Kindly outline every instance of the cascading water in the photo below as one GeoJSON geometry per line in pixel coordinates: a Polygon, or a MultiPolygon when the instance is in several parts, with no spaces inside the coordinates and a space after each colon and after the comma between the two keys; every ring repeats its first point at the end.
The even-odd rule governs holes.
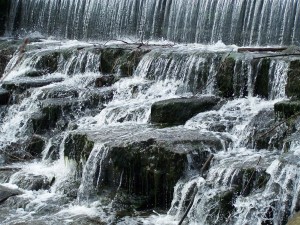
{"type": "Polygon", "coordinates": [[[125,38],[129,43],[121,41],[88,43],[73,41],[42,40],[25,45],[26,51],[18,48],[7,65],[1,81],[0,95],[5,93],[11,96],[5,106],[0,100],[0,173],[0,180],[5,187],[18,192],[7,199],[2,199],[0,186],[0,223],[7,224],[23,223],[28,224],[178,224],[186,213],[185,224],[282,224],[286,224],[289,217],[299,210],[299,122],[297,118],[297,105],[285,114],[285,110],[274,112],[274,104],[287,99],[287,86],[293,91],[299,56],[287,58],[269,53],[239,53],[237,47],[223,44],[252,45],[277,45],[298,44],[300,35],[300,4],[298,0],[249,1],[245,0],[115,0],[111,1],[79,0],[74,1],[66,0],[12,0],[6,30],[7,35],[31,34],[35,39],[39,36],[88,40],[103,40],[125,38]],[[164,103],[173,110],[168,117],[180,117],[201,102],[201,110],[191,114],[184,122],[156,124],[152,117],[154,105],[163,111],[164,103]],[[131,38],[140,42],[164,39],[183,43],[217,43],[212,45],[156,43],[152,45],[135,43],[131,38]],[[205,161],[212,155],[211,161],[205,161]]]}
{"type": "Polygon", "coordinates": [[[180,0],[173,1],[167,0],[123,0],[103,1],[85,0],[68,1],[70,0],[54,1],[28,0],[24,1],[14,0],[12,2],[7,31],[8,34],[16,33],[20,31],[29,32],[39,32],[47,36],[52,35],[59,36],[63,38],[90,39],[113,39],[121,37],[132,37],[136,39],[166,39],[181,42],[215,43],[220,40],[227,44],[252,45],[276,45],[299,44],[300,28],[300,5],[298,0],[251,1],[247,0],[240,1],[234,0],[190,0],[186,1],[180,0]]]}

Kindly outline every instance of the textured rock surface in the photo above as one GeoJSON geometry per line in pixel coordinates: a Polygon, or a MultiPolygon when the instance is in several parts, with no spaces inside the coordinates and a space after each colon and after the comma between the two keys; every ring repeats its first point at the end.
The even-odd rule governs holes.
{"type": "Polygon", "coordinates": [[[174,99],[166,100],[154,103],[151,108],[151,116],[150,120],[152,123],[156,123],[170,125],[176,125],[183,124],[189,119],[199,113],[207,111],[212,110],[215,105],[217,105],[219,98],[215,97],[202,97],[200,98],[186,98],[174,99]]]}

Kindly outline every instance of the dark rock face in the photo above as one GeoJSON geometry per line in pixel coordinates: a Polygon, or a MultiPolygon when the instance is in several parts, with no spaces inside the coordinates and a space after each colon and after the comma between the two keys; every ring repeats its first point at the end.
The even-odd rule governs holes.
{"type": "Polygon", "coordinates": [[[298,115],[300,114],[300,101],[281,101],[283,102],[279,102],[274,105],[274,110],[276,114],[279,118],[283,118],[287,119],[293,116],[298,115]]]}
{"type": "Polygon", "coordinates": [[[207,134],[201,134],[196,131],[170,128],[155,130],[149,129],[145,131],[143,127],[141,127],[129,134],[127,129],[122,129],[118,127],[108,132],[104,129],[86,134],[75,133],[71,133],[65,142],[65,156],[76,161],[78,165],[87,160],[93,147],[94,142],[106,143],[105,146],[108,150],[105,158],[101,158],[102,164],[94,171],[94,185],[97,185],[99,195],[114,196],[114,201],[117,207],[128,209],[150,209],[156,207],[166,209],[170,206],[172,199],[174,186],[187,169],[188,164],[195,170],[200,170],[205,162],[209,154],[208,149],[216,151],[223,148],[222,144],[220,140],[207,134]],[[101,182],[97,183],[100,169],[101,171],[101,182]],[[192,159],[188,163],[187,158],[192,159]]]}
{"type": "Polygon", "coordinates": [[[283,147],[286,129],[285,124],[278,126],[279,122],[276,121],[275,115],[274,111],[272,109],[268,110],[264,110],[258,113],[249,124],[247,128],[252,129],[249,131],[251,134],[248,141],[249,141],[247,145],[249,148],[262,149],[280,149],[283,147]]]}
{"type": "Polygon", "coordinates": [[[9,179],[11,176],[12,175],[20,170],[19,168],[11,167],[0,167],[0,183],[8,183],[9,181],[9,179]]]}
{"type": "Polygon", "coordinates": [[[45,145],[45,141],[43,137],[37,135],[33,135],[30,140],[28,146],[26,148],[26,152],[29,152],[32,156],[37,157],[39,157],[41,154],[43,150],[45,145]]]}
{"type": "Polygon", "coordinates": [[[2,203],[8,199],[10,197],[22,194],[24,193],[21,191],[22,190],[10,188],[2,185],[0,185],[0,203],[2,203]]]}
{"type": "Polygon", "coordinates": [[[10,97],[10,93],[4,89],[0,88],[0,105],[7,105],[9,102],[10,97]]]}
{"type": "Polygon", "coordinates": [[[154,103],[151,108],[151,117],[150,121],[153,123],[157,123],[171,125],[176,125],[183,124],[189,119],[199,113],[207,111],[212,110],[215,105],[217,105],[219,98],[215,97],[202,97],[200,98],[192,98],[188,99],[186,98],[174,99],[166,100],[154,103]]]}
{"type": "Polygon", "coordinates": [[[115,81],[115,77],[112,75],[108,75],[106,76],[102,76],[96,79],[95,83],[95,87],[100,87],[111,86],[115,81]]]}
{"type": "Polygon", "coordinates": [[[17,185],[20,188],[28,190],[33,190],[37,191],[41,189],[46,189],[50,188],[50,183],[49,179],[45,176],[40,175],[36,175],[22,172],[23,173],[17,173],[19,174],[15,175],[13,183],[17,185]]]}
{"type": "MultiPolygon", "coordinates": [[[[186,156],[176,153],[170,152],[165,149],[158,146],[153,139],[149,139],[147,142],[131,143],[123,147],[120,146],[111,148],[110,157],[111,161],[106,171],[106,175],[104,179],[103,186],[111,186],[111,179],[114,174],[118,175],[113,178],[116,183],[120,178],[121,173],[122,175],[122,182],[121,186],[124,192],[125,193],[134,196],[140,196],[137,206],[137,209],[148,209],[157,207],[167,209],[172,200],[173,192],[173,187],[182,175],[187,164],[186,160],[186,156]]],[[[123,204],[122,200],[118,200],[123,204]]]]}
{"type": "Polygon", "coordinates": [[[149,51],[141,49],[135,48],[136,49],[127,48],[129,49],[123,48],[103,48],[105,49],[101,49],[100,68],[99,67],[100,71],[104,74],[108,74],[115,73],[119,72],[122,77],[124,77],[131,76],[133,73],[142,56],[148,52],[149,51]]]}
{"type": "Polygon", "coordinates": [[[286,88],[286,94],[287,96],[295,99],[299,99],[300,97],[300,60],[298,60],[290,62],[290,65],[288,73],[288,78],[286,88]]]}
{"type": "Polygon", "coordinates": [[[63,78],[49,78],[45,79],[17,79],[13,81],[7,81],[3,82],[3,88],[8,89],[6,90],[21,92],[25,91],[26,89],[33,88],[41,87],[54,83],[63,81],[63,78]]]}
{"type": "Polygon", "coordinates": [[[59,56],[60,56],[60,52],[52,52],[51,54],[47,54],[41,57],[37,63],[35,67],[36,67],[37,71],[38,70],[44,71],[48,73],[53,73],[57,70],[58,66],[59,56]]]}
{"type": "Polygon", "coordinates": [[[6,26],[5,28],[7,18],[9,11],[10,1],[8,0],[0,0],[0,36],[4,35],[6,26]]]}
{"type": "Polygon", "coordinates": [[[222,97],[229,98],[229,97],[233,97],[234,93],[233,82],[233,78],[235,63],[235,59],[231,57],[227,57],[222,63],[222,64],[218,72],[218,74],[216,78],[217,86],[220,93],[218,94],[222,97]]]}
{"type": "Polygon", "coordinates": [[[87,135],[75,134],[70,134],[65,141],[65,148],[64,155],[69,158],[72,159],[73,159],[77,162],[80,162],[81,159],[86,159],[89,157],[88,156],[93,148],[94,144],[92,141],[88,140],[87,135]]]}
{"type": "Polygon", "coordinates": [[[268,98],[269,90],[269,75],[270,59],[268,58],[264,59],[262,59],[259,63],[257,60],[257,71],[256,78],[254,84],[254,95],[257,96],[265,98],[268,98]]]}

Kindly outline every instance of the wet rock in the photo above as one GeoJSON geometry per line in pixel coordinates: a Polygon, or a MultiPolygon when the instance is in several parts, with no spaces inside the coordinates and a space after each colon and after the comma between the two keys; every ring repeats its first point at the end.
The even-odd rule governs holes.
{"type": "Polygon", "coordinates": [[[115,77],[112,75],[105,75],[107,76],[102,76],[97,78],[95,82],[95,87],[111,86],[114,82],[115,81],[115,77]]]}
{"type": "Polygon", "coordinates": [[[8,183],[9,181],[9,179],[12,175],[20,170],[20,168],[10,167],[0,167],[0,183],[8,183]]]}
{"type": "Polygon", "coordinates": [[[69,178],[63,182],[60,182],[57,186],[57,192],[63,194],[69,198],[75,199],[77,198],[78,190],[79,186],[80,188],[81,179],[77,178],[74,176],[69,178]]]}
{"type": "Polygon", "coordinates": [[[283,102],[279,102],[274,105],[274,110],[276,114],[276,116],[280,118],[284,118],[286,119],[290,118],[294,116],[300,115],[300,101],[281,101],[283,102]]]}
{"type": "Polygon", "coordinates": [[[39,70],[31,70],[33,71],[29,71],[25,73],[25,76],[30,77],[39,77],[44,75],[48,72],[40,70],[39,70]]]}
{"type": "Polygon", "coordinates": [[[67,88],[63,86],[64,87],[57,87],[45,88],[44,87],[43,92],[39,97],[38,96],[39,100],[43,100],[51,98],[55,99],[56,98],[64,98],[71,99],[78,98],[79,96],[79,91],[81,91],[77,89],[73,89],[67,88]]]}
{"type": "Polygon", "coordinates": [[[63,136],[61,134],[57,134],[59,135],[54,136],[48,141],[47,145],[51,145],[50,146],[47,152],[45,152],[45,159],[50,160],[58,160],[59,158],[59,156],[60,146],[63,139],[63,136]]]}
{"type": "Polygon", "coordinates": [[[9,102],[10,98],[10,94],[7,90],[0,88],[0,105],[7,105],[9,102]]]}
{"type": "Polygon", "coordinates": [[[279,122],[276,121],[274,110],[270,109],[271,110],[264,110],[259,112],[248,125],[247,128],[250,133],[248,143],[248,148],[263,149],[267,149],[271,150],[278,149],[282,149],[284,143],[285,133],[286,129],[284,124],[278,126],[279,122]]]}
{"type": "Polygon", "coordinates": [[[106,175],[104,178],[102,185],[105,186],[111,186],[113,180],[114,186],[119,179],[119,175],[122,175],[122,179],[121,188],[124,190],[128,190],[127,194],[131,195],[146,196],[135,203],[135,204],[138,209],[144,209],[158,207],[166,209],[171,203],[173,194],[173,187],[182,175],[186,165],[186,156],[176,153],[170,152],[165,149],[155,145],[154,140],[149,139],[149,140],[145,142],[133,143],[123,146],[114,147],[111,149],[110,158],[111,161],[109,166],[106,170],[106,175]],[[112,180],[111,179],[114,174],[118,174],[112,180]]]}
{"type": "Polygon", "coordinates": [[[41,189],[49,189],[50,187],[50,183],[49,179],[45,176],[41,175],[37,175],[23,172],[18,172],[17,174],[13,175],[13,177],[11,179],[11,183],[15,184],[20,188],[28,190],[33,190],[37,191],[41,189]]]}
{"type": "Polygon", "coordinates": [[[300,97],[300,60],[294,60],[296,61],[291,61],[290,64],[288,74],[288,76],[286,88],[286,95],[291,98],[295,99],[299,99],[300,97]]]}
{"type": "Polygon", "coordinates": [[[256,67],[259,67],[255,70],[257,71],[257,75],[254,84],[254,95],[257,96],[265,98],[268,98],[269,90],[269,76],[270,60],[269,58],[265,58],[260,61],[253,61],[256,63],[256,67]]]}
{"type": "Polygon", "coordinates": [[[105,49],[101,49],[100,67],[100,71],[104,74],[108,74],[115,73],[119,72],[121,76],[130,76],[132,75],[134,70],[144,54],[145,54],[149,51],[141,49],[123,48],[103,48],[105,49]]]}
{"type": "Polygon", "coordinates": [[[26,90],[26,89],[33,88],[42,87],[50,84],[59,82],[63,81],[63,78],[50,78],[32,79],[25,79],[19,78],[21,79],[16,79],[12,81],[7,81],[3,82],[3,86],[2,87],[8,90],[13,91],[22,92],[26,90]]]}
{"type": "MultiPolygon", "coordinates": [[[[144,127],[134,128],[128,133],[128,128],[126,129],[119,127],[113,129],[105,130],[104,128],[99,131],[84,133],[74,133],[67,137],[65,144],[65,156],[76,161],[78,165],[86,161],[90,154],[92,149],[92,143],[98,142],[104,143],[108,151],[104,158],[101,158],[101,168],[93,171],[95,179],[94,186],[100,180],[97,187],[101,196],[115,196],[116,207],[132,208],[137,209],[150,209],[156,207],[164,209],[168,208],[172,200],[174,186],[178,180],[184,173],[188,165],[187,158],[191,159],[189,164],[192,169],[200,170],[207,159],[208,153],[208,149],[216,151],[224,148],[220,139],[208,134],[201,134],[197,131],[173,128],[159,129],[145,129],[144,127]],[[101,169],[101,175],[98,174],[101,169]]],[[[98,157],[93,153],[90,157],[98,157]]],[[[93,161],[98,159],[91,158],[93,161]]]]}
{"type": "MultiPolygon", "coordinates": [[[[19,141],[17,142],[12,142],[8,144],[5,144],[4,147],[1,147],[0,151],[2,159],[1,160],[3,164],[6,164],[16,162],[24,161],[28,160],[33,159],[31,154],[25,151],[24,147],[24,141],[19,141]]],[[[26,140],[25,141],[26,143],[26,140]]]]}
{"type": "Polygon", "coordinates": [[[24,193],[20,190],[15,188],[13,188],[7,187],[0,184],[0,204],[7,200],[10,197],[22,194],[24,193]]]}
{"type": "Polygon", "coordinates": [[[210,199],[207,204],[208,206],[216,205],[210,209],[207,214],[208,214],[206,221],[207,224],[211,225],[215,224],[216,219],[216,215],[218,217],[217,222],[218,220],[218,224],[226,224],[227,219],[230,217],[234,209],[234,202],[236,195],[235,197],[234,191],[229,189],[230,190],[225,191],[219,190],[218,191],[213,198],[210,199]]]}
{"type": "Polygon", "coordinates": [[[151,116],[150,121],[153,123],[157,123],[171,125],[176,125],[183,124],[189,119],[199,113],[207,111],[212,110],[215,105],[217,105],[219,98],[215,97],[202,97],[200,98],[186,98],[174,99],[166,100],[154,103],[151,108],[151,116]]]}
{"type": "Polygon", "coordinates": [[[41,56],[35,66],[36,69],[39,70],[44,71],[48,73],[54,73],[58,68],[58,63],[60,55],[60,52],[51,52],[51,53],[41,56]]]}
{"type": "Polygon", "coordinates": [[[6,22],[9,12],[10,1],[8,0],[0,0],[0,36],[4,35],[6,27],[6,22]]]}
{"type": "Polygon", "coordinates": [[[45,142],[44,138],[38,135],[33,135],[30,139],[28,144],[26,148],[24,149],[28,152],[34,157],[37,157],[41,155],[42,151],[43,151],[45,146],[45,142]]]}
{"type": "Polygon", "coordinates": [[[73,134],[70,134],[66,139],[64,145],[64,153],[65,157],[67,157],[71,159],[73,159],[77,162],[80,162],[81,159],[86,160],[88,157],[92,149],[93,149],[94,143],[88,139],[87,135],[79,134],[75,134],[77,133],[73,134]]]}
{"type": "Polygon", "coordinates": [[[221,67],[220,68],[216,77],[216,81],[219,93],[220,96],[223,97],[227,98],[229,97],[233,97],[234,93],[233,82],[233,78],[235,63],[235,59],[232,57],[227,57],[222,63],[221,67]]]}

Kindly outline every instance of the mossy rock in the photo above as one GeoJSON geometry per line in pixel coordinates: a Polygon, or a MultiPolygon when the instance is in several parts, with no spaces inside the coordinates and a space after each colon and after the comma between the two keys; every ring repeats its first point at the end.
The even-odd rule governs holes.
{"type": "Polygon", "coordinates": [[[290,64],[288,74],[288,76],[286,88],[286,93],[287,97],[295,99],[299,99],[300,97],[300,60],[294,60],[296,61],[291,61],[290,64]]]}
{"type": "Polygon", "coordinates": [[[279,102],[274,105],[274,110],[278,118],[282,118],[287,119],[292,117],[296,115],[299,115],[300,117],[300,101],[281,101],[283,102],[279,102]]]}
{"type": "Polygon", "coordinates": [[[68,137],[65,139],[64,148],[64,156],[68,158],[76,161],[79,167],[80,167],[80,163],[82,160],[86,161],[88,157],[93,148],[94,144],[94,142],[90,141],[87,136],[86,134],[78,134],[70,133],[68,137]]]}
{"type": "Polygon", "coordinates": [[[55,73],[53,72],[57,71],[59,58],[60,56],[60,52],[51,52],[50,54],[46,54],[42,56],[41,57],[36,64],[35,68],[38,70],[45,71],[49,73],[55,73]]]}
{"type": "Polygon", "coordinates": [[[7,105],[9,103],[10,97],[10,93],[7,91],[1,88],[0,89],[0,105],[7,105]]]}
{"type": "Polygon", "coordinates": [[[218,87],[219,95],[226,98],[233,97],[234,93],[233,80],[234,70],[236,61],[235,60],[233,57],[227,57],[222,63],[218,72],[216,79],[217,87],[218,87]]]}
{"type": "Polygon", "coordinates": [[[104,74],[118,73],[119,72],[122,77],[127,77],[133,75],[133,73],[135,69],[142,57],[147,51],[138,49],[113,48],[103,48],[105,49],[101,49],[100,66],[100,71],[104,74]]]}

